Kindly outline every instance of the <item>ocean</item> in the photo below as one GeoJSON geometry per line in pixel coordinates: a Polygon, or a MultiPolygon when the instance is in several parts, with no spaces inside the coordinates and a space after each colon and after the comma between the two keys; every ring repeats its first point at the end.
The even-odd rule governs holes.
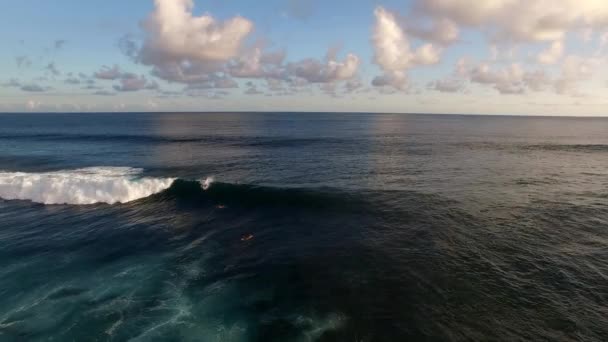
{"type": "Polygon", "coordinates": [[[608,119],[596,118],[310,113],[230,113],[30,114],[0,114],[0,341],[326,341],[605,341],[608,336],[608,119]]]}

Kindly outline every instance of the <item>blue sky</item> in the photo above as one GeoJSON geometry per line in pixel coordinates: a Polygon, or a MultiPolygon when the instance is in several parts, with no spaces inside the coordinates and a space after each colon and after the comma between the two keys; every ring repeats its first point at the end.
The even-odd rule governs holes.
{"type": "Polygon", "coordinates": [[[70,0],[46,1],[22,0],[13,3],[0,13],[0,38],[6,46],[0,52],[0,111],[246,111],[250,110],[404,112],[558,115],[605,115],[608,76],[605,69],[608,37],[608,5],[601,1],[545,0],[516,1],[504,0],[429,0],[323,1],[289,0],[253,1],[187,0],[82,1],[70,0]],[[119,43],[128,41],[134,48],[127,54],[119,43]],[[284,58],[269,60],[283,52],[284,58]]]}

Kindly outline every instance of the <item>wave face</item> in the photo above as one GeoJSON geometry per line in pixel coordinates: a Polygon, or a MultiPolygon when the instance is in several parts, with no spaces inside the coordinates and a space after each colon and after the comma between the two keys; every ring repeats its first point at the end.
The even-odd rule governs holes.
{"type": "Polygon", "coordinates": [[[114,204],[119,203],[125,203],[144,198],[169,188],[175,179],[171,178],[153,178],[141,176],[142,170],[128,167],[90,167],[81,169],[39,173],[13,172],[0,172],[0,198],[8,200],[29,200],[33,202],[45,204],[65,204],[84,205],[100,203],[114,204]]]}

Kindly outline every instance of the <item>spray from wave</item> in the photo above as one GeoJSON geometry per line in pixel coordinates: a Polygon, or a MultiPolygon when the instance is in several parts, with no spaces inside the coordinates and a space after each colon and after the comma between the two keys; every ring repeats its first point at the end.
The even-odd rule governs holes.
{"type": "Polygon", "coordinates": [[[214,178],[212,177],[207,177],[204,181],[202,180],[200,181],[201,187],[204,190],[208,190],[213,182],[214,180],[214,178]]]}
{"type": "Polygon", "coordinates": [[[0,172],[0,198],[8,200],[28,200],[39,203],[48,204],[71,204],[82,205],[100,203],[114,204],[119,203],[125,203],[144,198],[168,189],[176,178],[153,178],[140,176],[143,170],[129,167],[91,167],[80,169],[41,173],[9,172],[0,172]]]}

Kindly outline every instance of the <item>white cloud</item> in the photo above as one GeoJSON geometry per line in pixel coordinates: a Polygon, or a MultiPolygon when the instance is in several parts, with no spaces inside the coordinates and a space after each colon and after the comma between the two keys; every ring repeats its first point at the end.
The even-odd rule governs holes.
{"type": "Polygon", "coordinates": [[[553,41],[562,40],[567,33],[578,29],[603,28],[608,27],[608,2],[604,0],[490,0],[483,1],[476,0],[417,0],[415,7],[422,13],[432,18],[445,18],[453,21],[459,25],[483,28],[495,40],[522,41],[553,41]]]}
{"type": "Polygon", "coordinates": [[[292,76],[303,79],[311,83],[328,83],[350,79],[356,76],[360,62],[359,56],[349,53],[343,61],[338,61],[333,53],[328,53],[325,61],[321,61],[317,59],[310,58],[287,64],[287,72],[292,76]]]}
{"type": "Polygon", "coordinates": [[[408,89],[408,79],[406,74],[402,71],[387,71],[383,75],[377,76],[372,80],[372,85],[378,87],[382,87],[389,86],[398,90],[404,91],[408,89]]]}
{"type": "Polygon", "coordinates": [[[542,64],[556,64],[561,58],[564,52],[564,45],[562,41],[554,41],[549,48],[540,52],[537,57],[537,61],[542,64]]]}
{"type": "Polygon", "coordinates": [[[244,52],[241,56],[230,62],[228,68],[230,73],[233,77],[250,78],[285,78],[285,72],[282,64],[285,58],[285,51],[268,52],[264,53],[261,48],[257,47],[244,52]]]}
{"type": "Polygon", "coordinates": [[[120,80],[120,84],[113,87],[116,91],[124,92],[128,92],[137,91],[148,88],[149,89],[154,88],[155,83],[149,83],[146,77],[142,75],[140,76],[130,73],[126,73],[121,76],[120,80]]]}
{"type": "Polygon", "coordinates": [[[119,65],[115,65],[112,67],[103,66],[99,71],[95,72],[93,76],[98,79],[107,80],[115,80],[121,77],[122,73],[122,72],[118,66],[119,65]]]}
{"type": "Polygon", "coordinates": [[[149,36],[142,49],[142,61],[152,63],[159,60],[172,61],[182,61],[186,60],[203,62],[210,61],[225,61],[237,55],[243,41],[253,30],[253,23],[245,18],[238,16],[223,22],[219,22],[209,14],[197,17],[192,14],[194,4],[192,0],[155,0],[155,10],[145,22],[143,26],[149,36]]]}
{"type": "Polygon", "coordinates": [[[409,40],[405,31],[399,24],[395,14],[381,7],[377,7],[374,12],[376,22],[372,38],[375,53],[374,56],[374,62],[384,71],[384,75],[379,76],[374,79],[372,84],[376,86],[390,86],[402,90],[406,89],[407,79],[406,71],[410,68],[421,65],[431,65],[439,62],[442,49],[430,43],[424,44],[416,50],[412,51],[409,40]]]}
{"type": "Polygon", "coordinates": [[[531,70],[526,70],[521,64],[513,63],[505,67],[497,67],[486,62],[472,64],[464,59],[460,59],[456,66],[455,76],[470,82],[491,87],[502,94],[520,94],[550,90],[560,95],[580,96],[579,86],[581,82],[591,79],[593,75],[601,64],[601,60],[597,58],[569,55],[564,58],[559,71],[552,75],[541,69],[531,70]]]}

